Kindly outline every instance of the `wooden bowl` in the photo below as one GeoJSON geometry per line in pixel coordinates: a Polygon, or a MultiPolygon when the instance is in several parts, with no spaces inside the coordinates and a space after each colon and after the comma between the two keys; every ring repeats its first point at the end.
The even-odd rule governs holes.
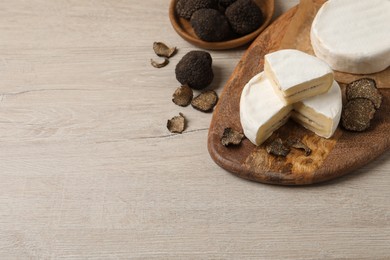
{"type": "Polygon", "coordinates": [[[251,33],[238,38],[231,39],[226,41],[218,42],[210,42],[204,41],[198,38],[195,33],[189,21],[178,16],[175,10],[177,0],[172,0],[170,4],[169,11],[169,17],[172,25],[175,31],[184,39],[194,45],[205,49],[214,50],[219,50],[230,49],[238,47],[254,40],[269,24],[272,18],[274,11],[274,0],[253,0],[259,6],[262,11],[264,18],[264,23],[256,30],[251,33]]]}

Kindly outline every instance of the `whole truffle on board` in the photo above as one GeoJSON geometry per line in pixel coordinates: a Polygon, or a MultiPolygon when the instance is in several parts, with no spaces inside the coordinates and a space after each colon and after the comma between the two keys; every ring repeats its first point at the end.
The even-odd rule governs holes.
{"type": "Polygon", "coordinates": [[[264,18],[262,12],[256,3],[251,0],[238,0],[230,5],[226,10],[225,14],[231,26],[232,30],[238,34],[244,35],[252,32],[259,28],[263,22],[264,18]]]}
{"type": "Polygon", "coordinates": [[[202,51],[191,51],[184,55],[183,57],[176,66],[175,70],[176,78],[181,84],[186,85],[194,89],[202,89],[208,86],[212,81],[214,77],[212,66],[212,60],[211,56],[208,52],[202,51]]]}
{"type": "Polygon", "coordinates": [[[190,20],[190,19],[194,12],[200,9],[205,8],[215,9],[218,8],[218,4],[217,0],[178,0],[176,4],[176,11],[179,16],[188,20],[190,20]]]}
{"type": "Polygon", "coordinates": [[[201,39],[205,41],[212,42],[222,41],[228,38],[232,34],[231,29],[229,24],[225,16],[218,11],[214,9],[200,9],[193,13],[190,21],[196,35],[201,39]]]}

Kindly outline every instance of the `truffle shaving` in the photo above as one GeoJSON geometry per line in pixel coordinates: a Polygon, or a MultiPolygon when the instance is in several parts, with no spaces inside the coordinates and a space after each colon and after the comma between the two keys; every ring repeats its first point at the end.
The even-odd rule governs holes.
{"type": "Polygon", "coordinates": [[[231,128],[225,128],[221,139],[221,143],[226,147],[230,146],[231,145],[237,145],[241,144],[242,139],[244,138],[244,134],[241,133],[231,128]]]}
{"type": "Polygon", "coordinates": [[[155,61],[152,58],[151,61],[151,65],[156,68],[161,68],[167,66],[169,63],[169,61],[166,57],[162,63],[159,63],[155,61]]]}
{"type": "Polygon", "coordinates": [[[368,99],[372,101],[376,109],[379,109],[381,105],[382,101],[382,95],[376,86],[376,82],[372,79],[367,78],[364,78],[357,80],[347,85],[346,90],[346,97],[348,101],[351,100],[358,98],[364,98],[368,99]]]}
{"type": "Polygon", "coordinates": [[[306,145],[304,143],[297,139],[290,139],[287,141],[287,145],[291,148],[299,149],[304,150],[306,156],[309,156],[311,154],[312,150],[306,145]]]}
{"type": "Polygon", "coordinates": [[[370,100],[362,98],[357,98],[359,99],[354,99],[349,101],[345,106],[342,113],[341,118],[342,126],[346,129],[352,131],[357,131],[359,132],[367,130],[370,126],[370,122],[373,118],[376,110],[374,104],[370,100]]]}
{"type": "Polygon", "coordinates": [[[184,85],[178,88],[177,88],[173,95],[172,101],[177,105],[182,106],[184,107],[189,105],[191,103],[193,96],[193,91],[188,85],[184,85]]]}
{"type": "Polygon", "coordinates": [[[285,146],[280,138],[274,139],[271,143],[266,146],[266,151],[270,154],[277,156],[280,156],[285,157],[289,154],[290,150],[289,148],[285,146]]]}
{"type": "Polygon", "coordinates": [[[212,111],[214,107],[217,103],[218,101],[218,97],[215,91],[211,90],[209,90],[203,92],[192,100],[191,104],[194,108],[203,112],[208,112],[212,111]]]}
{"type": "Polygon", "coordinates": [[[167,126],[168,130],[172,133],[180,133],[180,134],[184,131],[186,122],[184,115],[181,113],[179,113],[179,116],[176,116],[171,119],[167,121],[167,126]]]}
{"type": "Polygon", "coordinates": [[[165,44],[161,42],[154,42],[153,45],[153,49],[156,54],[157,55],[161,57],[169,58],[173,56],[176,52],[176,47],[172,47],[172,48],[169,47],[165,44]]]}

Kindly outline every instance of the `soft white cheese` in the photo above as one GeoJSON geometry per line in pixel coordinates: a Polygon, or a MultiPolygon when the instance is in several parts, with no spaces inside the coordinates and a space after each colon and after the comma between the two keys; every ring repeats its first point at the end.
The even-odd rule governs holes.
{"type": "Polygon", "coordinates": [[[313,56],[297,50],[289,49],[281,50],[265,55],[265,61],[264,70],[267,77],[271,82],[276,92],[288,105],[304,99],[327,92],[331,86],[334,78],[332,70],[327,63],[313,56]]]}
{"type": "Polygon", "coordinates": [[[334,81],[330,90],[326,93],[310,98],[304,100],[293,105],[294,110],[292,114],[292,118],[297,122],[306,128],[312,131],[318,135],[326,138],[330,138],[336,130],[340,120],[342,108],[342,94],[338,83],[334,81]]]}
{"type": "Polygon", "coordinates": [[[250,141],[256,145],[260,145],[276,130],[288,120],[292,108],[290,105],[286,105],[275,93],[273,88],[263,72],[262,72],[251,79],[245,86],[242,92],[240,102],[240,120],[245,135],[250,141]]]}
{"type": "Polygon", "coordinates": [[[300,101],[292,105],[286,105],[276,94],[270,82],[263,72],[251,79],[245,86],[242,92],[240,100],[240,120],[245,135],[254,145],[261,145],[275,131],[287,122],[290,116],[298,123],[304,127],[322,137],[329,138],[333,135],[336,130],[340,120],[342,108],[342,96],[340,88],[336,81],[333,81],[332,87],[326,93],[300,101]]]}
{"type": "Polygon", "coordinates": [[[319,10],[312,24],[310,36],[312,45],[316,56],[324,60],[335,70],[357,74],[366,74],[378,72],[387,68],[390,64],[390,0],[328,0],[319,10]]]}

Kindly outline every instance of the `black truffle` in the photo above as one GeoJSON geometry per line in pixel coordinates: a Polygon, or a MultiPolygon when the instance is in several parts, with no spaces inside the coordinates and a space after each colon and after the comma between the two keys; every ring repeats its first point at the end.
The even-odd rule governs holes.
{"type": "Polygon", "coordinates": [[[178,0],[176,6],[176,11],[179,16],[188,20],[190,20],[190,19],[194,12],[200,9],[205,8],[209,8],[214,9],[218,8],[218,4],[217,0],[178,0]]]}
{"type": "Polygon", "coordinates": [[[219,0],[219,6],[223,8],[226,8],[235,2],[237,1],[235,0],[219,0]]]}
{"type": "Polygon", "coordinates": [[[193,91],[189,86],[185,85],[182,86],[178,88],[177,88],[173,95],[172,101],[177,105],[180,106],[184,106],[182,107],[188,106],[191,102],[193,98],[193,91]]]}
{"type": "Polygon", "coordinates": [[[232,28],[232,30],[238,34],[243,35],[250,33],[254,31],[262,25],[264,19],[262,12],[256,3],[251,0],[238,0],[230,5],[226,10],[225,14],[232,28]]]}
{"type": "Polygon", "coordinates": [[[293,148],[303,150],[305,151],[305,155],[308,156],[312,153],[312,150],[305,144],[301,141],[297,139],[293,138],[287,140],[287,146],[291,148],[293,148]]]}
{"type": "Polygon", "coordinates": [[[179,116],[176,116],[171,119],[167,121],[167,129],[172,133],[180,133],[180,134],[185,130],[186,124],[186,120],[183,114],[179,112],[179,116]]]}
{"type": "Polygon", "coordinates": [[[200,111],[205,112],[211,112],[217,103],[218,101],[218,96],[215,91],[211,90],[209,90],[203,92],[192,100],[191,103],[192,107],[200,111]]]}
{"type": "Polygon", "coordinates": [[[212,66],[212,60],[211,56],[208,52],[202,51],[190,51],[180,60],[175,69],[176,78],[183,85],[187,84],[189,86],[194,89],[202,89],[208,86],[212,81],[214,77],[212,66]]]}
{"type": "Polygon", "coordinates": [[[375,106],[376,109],[379,109],[381,105],[382,101],[382,95],[378,89],[377,89],[375,80],[368,78],[363,78],[358,80],[357,80],[347,85],[346,90],[346,97],[348,101],[358,98],[365,98],[371,100],[375,106]]]}
{"type": "Polygon", "coordinates": [[[375,112],[375,107],[373,103],[369,100],[364,98],[359,98],[348,101],[348,102],[343,109],[341,117],[341,121],[344,128],[351,131],[355,131],[359,132],[367,130],[370,126],[370,121],[374,118],[375,112]]]}
{"type": "Polygon", "coordinates": [[[231,31],[230,26],[225,16],[218,11],[214,9],[202,9],[195,11],[191,18],[191,24],[197,36],[201,39],[205,41],[212,42],[222,41],[226,39],[231,35],[231,31]]]}
{"type": "Polygon", "coordinates": [[[290,149],[284,145],[282,140],[279,138],[276,139],[271,142],[271,143],[266,146],[266,151],[270,154],[277,156],[280,156],[285,157],[290,153],[290,149]]]}
{"type": "Polygon", "coordinates": [[[241,133],[231,128],[225,128],[221,140],[222,145],[223,145],[226,147],[233,145],[236,145],[234,146],[241,144],[243,137],[244,139],[244,134],[241,133]]]}

